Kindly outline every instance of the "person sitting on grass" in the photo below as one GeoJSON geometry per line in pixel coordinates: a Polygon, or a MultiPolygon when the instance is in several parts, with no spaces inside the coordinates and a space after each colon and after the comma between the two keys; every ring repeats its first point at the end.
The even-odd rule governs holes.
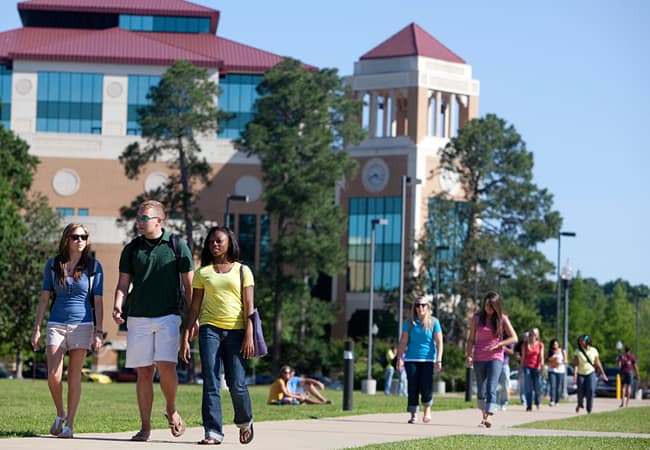
{"type": "Polygon", "coordinates": [[[331,400],[327,400],[320,391],[324,389],[323,383],[315,379],[301,376],[295,376],[295,369],[290,369],[291,373],[291,377],[287,383],[287,386],[291,393],[305,396],[304,403],[313,404],[331,404],[331,400]],[[315,397],[315,399],[310,397],[311,396],[315,397]]]}
{"type": "MultiPolygon", "coordinates": [[[[303,392],[292,392],[289,386],[289,382],[292,378],[294,373],[290,366],[286,365],[281,368],[279,376],[271,385],[267,404],[280,405],[297,405],[305,403],[310,404],[319,404],[328,402],[318,393],[323,400],[314,400],[310,398],[303,388],[303,392]]],[[[311,392],[309,387],[307,392],[311,392]]],[[[301,377],[294,377],[299,379],[301,377]]]]}

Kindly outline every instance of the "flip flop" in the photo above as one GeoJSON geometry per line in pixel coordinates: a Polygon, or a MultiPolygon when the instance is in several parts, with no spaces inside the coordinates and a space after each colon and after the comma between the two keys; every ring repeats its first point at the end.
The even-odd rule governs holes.
{"type": "Polygon", "coordinates": [[[170,428],[171,434],[175,437],[179,437],[183,435],[186,429],[186,426],[182,419],[180,415],[176,410],[170,417],[165,411],[164,415],[168,422],[170,428]],[[178,418],[175,422],[173,419],[174,413],[178,418]]]}
{"type": "Polygon", "coordinates": [[[245,428],[240,428],[239,431],[239,439],[240,443],[244,445],[250,443],[253,439],[254,435],[253,424],[252,422],[249,427],[245,428]]]}
{"type": "Polygon", "coordinates": [[[430,423],[431,421],[431,416],[423,416],[423,420],[422,418],[423,423],[430,423]]]}
{"type": "Polygon", "coordinates": [[[149,440],[150,436],[150,431],[140,430],[139,430],[136,434],[132,436],[130,440],[136,442],[145,442],[149,440]]]}
{"type": "Polygon", "coordinates": [[[196,444],[203,445],[220,445],[222,442],[216,439],[212,438],[205,438],[201,440],[196,444]]]}
{"type": "Polygon", "coordinates": [[[62,417],[58,416],[56,416],[54,421],[50,429],[50,433],[55,436],[57,436],[61,433],[64,426],[65,421],[67,420],[67,416],[62,417]]]}

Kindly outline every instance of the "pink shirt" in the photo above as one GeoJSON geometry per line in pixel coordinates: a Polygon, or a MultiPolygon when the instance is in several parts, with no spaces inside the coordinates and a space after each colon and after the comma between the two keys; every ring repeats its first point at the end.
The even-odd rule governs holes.
{"type": "MultiPolygon", "coordinates": [[[[484,362],[496,360],[503,360],[504,354],[503,346],[495,350],[490,350],[488,349],[502,340],[502,336],[495,336],[495,331],[489,319],[487,320],[485,325],[481,325],[478,312],[471,319],[476,322],[476,337],[473,360],[479,362],[484,362]]],[[[504,314],[501,318],[504,325],[509,322],[508,316],[504,314]]]]}

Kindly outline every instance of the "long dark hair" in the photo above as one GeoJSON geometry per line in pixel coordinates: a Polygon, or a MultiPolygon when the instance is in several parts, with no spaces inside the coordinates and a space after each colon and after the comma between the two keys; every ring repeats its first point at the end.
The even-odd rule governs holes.
{"type": "MultiPolygon", "coordinates": [[[[69,223],[64,229],[58,247],[58,253],[53,262],[52,266],[60,286],[65,286],[65,274],[70,263],[70,254],[69,241],[71,236],[76,228],[82,228],[85,234],[89,236],[89,232],[85,226],[79,223],[69,223]]],[[[73,271],[72,272],[74,281],[78,281],[88,264],[88,259],[91,252],[91,248],[90,239],[88,238],[87,242],[73,271]]]]}
{"type": "Polygon", "coordinates": [[[494,331],[494,336],[503,336],[503,316],[501,302],[501,298],[499,294],[493,291],[491,291],[485,296],[482,307],[479,313],[479,323],[483,326],[485,326],[488,317],[485,311],[485,307],[489,304],[492,308],[494,312],[491,317],[491,324],[494,331]]]}
{"type": "Polygon", "coordinates": [[[214,257],[212,254],[210,247],[210,240],[214,233],[221,232],[227,235],[228,239],[228,250],[226,255],[228,262],[234,262],[239,260],[240,254],[239,246],[232,230],[226,227],[216,226],[210,228],[204,240],[201,255],[201,266],[213,265],[214,261],[214,257]]]}

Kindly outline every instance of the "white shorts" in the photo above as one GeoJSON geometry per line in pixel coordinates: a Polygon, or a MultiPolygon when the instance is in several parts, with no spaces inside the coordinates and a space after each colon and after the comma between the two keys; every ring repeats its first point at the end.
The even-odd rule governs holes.
{"type": "Polygon", "coordinates": [[[83,349],[91,349],[94,327],[92,323],[69,324],[57,323],[47,325],[46,345],[51,346],[60,347],[66,350],[83,349]]]}
{"type": "Polygon", "coordinates": [[[155,362],[163,361],[176,363],[178,359],[178,353],[180,349],[180,331],[181,319],[179,315],[174,314],[155,318],[129,316],[127,320],[127,345],[125,366],[131,368],[152,366],[155,362]]]}

